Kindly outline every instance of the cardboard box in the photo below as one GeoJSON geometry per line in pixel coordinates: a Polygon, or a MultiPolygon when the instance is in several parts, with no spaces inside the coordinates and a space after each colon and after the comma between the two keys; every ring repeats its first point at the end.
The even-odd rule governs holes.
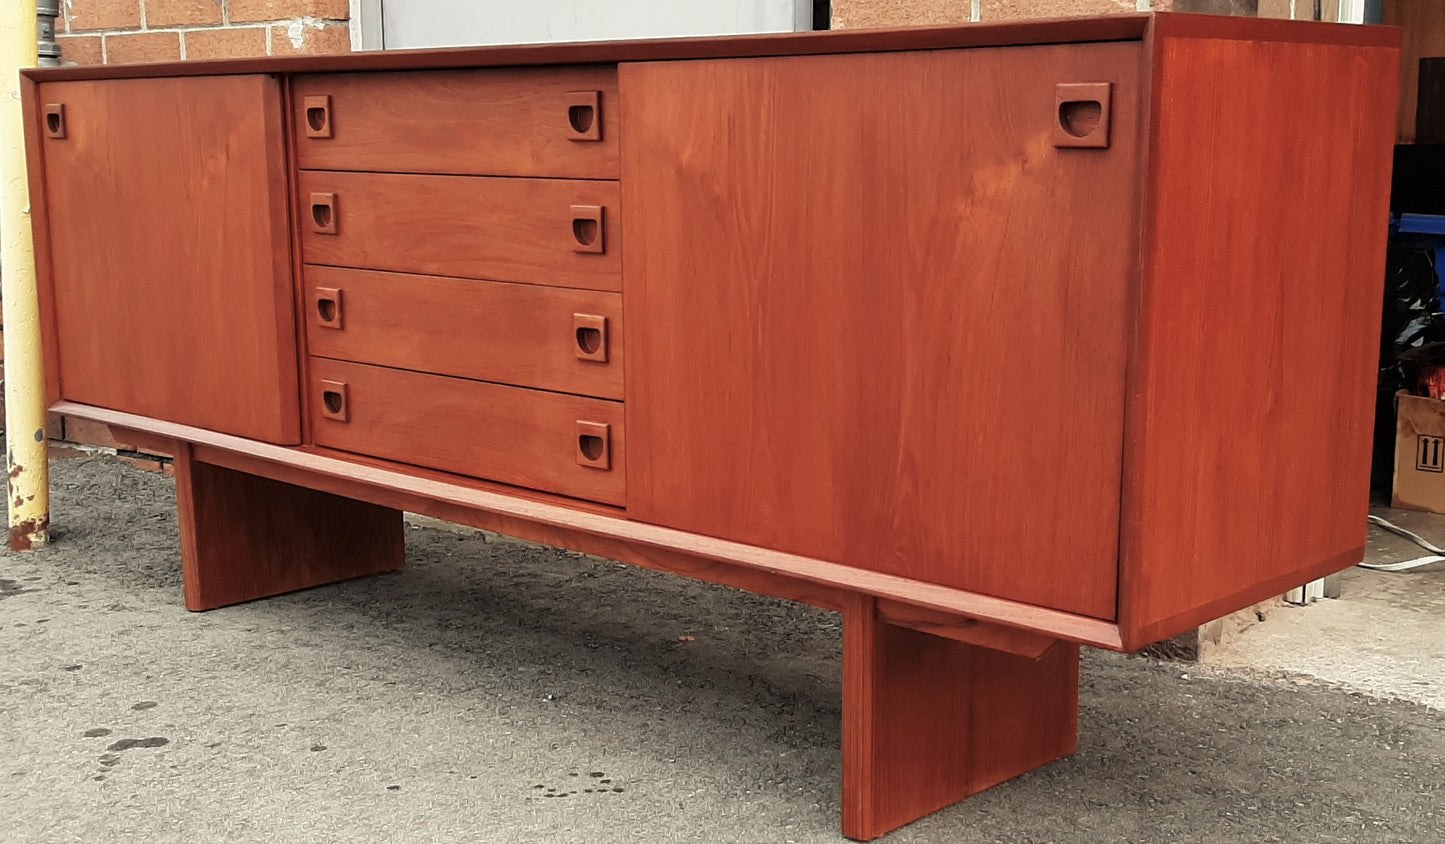
{"type": "Polygon", "coordinates": [[[1445,401],[1402,393],[1398,397],[1397,428],[1392,506],[1445,514],[1445,401]]]}

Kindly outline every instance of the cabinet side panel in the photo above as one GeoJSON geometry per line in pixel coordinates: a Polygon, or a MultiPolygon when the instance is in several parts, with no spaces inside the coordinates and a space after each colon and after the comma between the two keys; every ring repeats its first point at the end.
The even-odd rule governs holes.
{"type": "Polygon", "coordinates": [[[42,138],[44,115],[38,101],[38,85],[23,74],[19,80],[19,89],[24,120],[26,161],[38,303],[42,336],[44,374],[47,406],[60,400],[58,349],[56,341],[55,321],[50,254],[49,217],[47,208],[42,138]]]}
{"type": "Polygon", "coordinates": [[[39,88],[41,105],[64,105],[65,137],[45,137],[43,153],[48,207],[55,331],[62,398],[277,443],[299,442],[298,394],[285,195],[283,115],[278,82],[269,76],[234,76],[46,83],[39,88]]]}
{"type": "Polygon", "coordinates": [[[1122,43],[1002,49],[626,65],[622,66],[625,317],[629,330],[625,410],[634,451],[628,469],[629,514],[636,519],[1100,618],[1114,618],[1128,278],[1134,257],[1140,44],[1122,43]],[[1055,147],[1059,84],[1113,82],[1111,146],[1102,150],[1055,147]]]}
{"type": "Polygon", "coordinates": [[[1381,47],[1161,37],[1156,42],[1151,154],[1140,327],[1130,389],[1121,564],[1121,619],[1127,647],[1138,647],[1359,561],[1365,539],[1374,388],[1385,249],[1397,50],[1381,47]]]}

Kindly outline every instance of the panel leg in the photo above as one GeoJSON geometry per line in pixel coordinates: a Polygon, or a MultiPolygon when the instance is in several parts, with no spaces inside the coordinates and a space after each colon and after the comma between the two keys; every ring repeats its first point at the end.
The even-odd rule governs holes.
{"type": "Polygon", "coordinates": [[[405,564],[402,512],[196,461],[189,446],[179,442],[173,450],[181,537],[185,604],[190,610],[205,610],[333,582],[399,569],[405,564]]]}
{"type": "Polygon", "coordinates": [[[1035,660],[895,626],[878,619],[874,598],[853,594],[844,609],[843,700],[843,833],[851,839],[870,840],[937,810],[1074,751],[1077,737],[1079,646],[1060,641],[1035,660]]]}

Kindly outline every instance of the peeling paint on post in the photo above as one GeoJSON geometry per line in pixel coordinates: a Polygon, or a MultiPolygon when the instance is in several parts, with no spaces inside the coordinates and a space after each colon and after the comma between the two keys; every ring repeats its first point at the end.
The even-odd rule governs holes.
{"type": "Polygon", "coordinates": [[[48,540],[48,530],[49,522],[48,518],[33,520],[26,520],[11,527],[9,535],[9,545],[12,551],[29,551],[48,540]]]}
{"type": "Polygon", "coordinates": [[[21,552],[46,544],[49,535],[47,445],[44,434],[45,395],[23,127],[24,117],[19,96],[19,69],[34,66],[37,59],[36,0],[21,0],[6,6],[0,16],[0,298],[3,302],[5,381],[5,430],[10,433],[7,452],[10,548],[21,552]],[[37,432],[31,437],[13,434],[29,430],[37,432]]]}

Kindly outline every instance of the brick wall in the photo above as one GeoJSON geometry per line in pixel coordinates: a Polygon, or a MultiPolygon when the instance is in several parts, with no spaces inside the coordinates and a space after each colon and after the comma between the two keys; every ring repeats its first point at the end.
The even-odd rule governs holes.
{"type": "Polygon", "coordinates": [[[56,31],[64,63],[89,64],[167,61],[350,51],[349,0],[64,0],[56,31]]]}

